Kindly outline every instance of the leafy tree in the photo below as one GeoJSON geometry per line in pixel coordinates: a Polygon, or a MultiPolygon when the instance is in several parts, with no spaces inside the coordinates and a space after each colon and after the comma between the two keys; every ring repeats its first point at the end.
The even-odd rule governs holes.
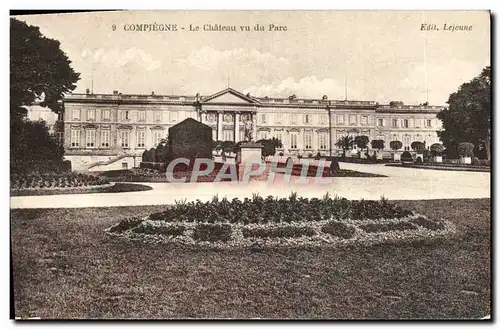
{"type": "Polygon", "coordinates": [[[31,105],[36,99],[42,99],[41,106],[46,106],[58,114],[62,109],[60,102],[63,98],[64,94],[73,91],[76,87],[76,83],[79,79],[80,74],[75,72],[70,66],[71,62],[61,49],[59,41],[44,37],[40,32],[38,27],[29,25],[12,17],[10,23],[10,102],[11,118],[23,118],[27,112],[22,106],[31,105]]]}
{"type": "Polygon", "coordinates": [[[419,141],[415,141],[411,143],[410,147],[415,151],[421,150],[425,149],[425,147],[424,143],[423,143],[419,141]]]}
{"type": "Polygon", "coordinates": [[[451,94],[447,102],[449,107],[439,112],[436,116],[443,122],[443,130],[437,132],[446,149],[457,149],[459,143],[464,142],[471,142],[477,146],[478,154],[485,155],[489,161],[491,157],[491,67],[487,65],[480,74],[469,82],[462,84],[457,91],[451,94]]]}
{"type": "Polygon", "coordinates": [[[352,149],[354,144],[354,138],[351,136],[342,136],[334,145],[342,149],[343,153],[343,158],[347,157],[346,156],[346,151],[352,149]]]}
{"type": "MultiPolygon", "coordinates": [[[[369,141],[369,137],[365,135],[361,135],[355,137],[354,141],[358,148],[359,148],[362,150],[366,149],[368,145],[369,141]]],[[[359,156],[361,156],[361,152],[359,152],[359,156]]]]}
{"type": "Polygon", "coordinates": [[[62,146],[58,144],[54,135],[49,133],[49,130],[44,121],[15,120],[17,126],[16,130],[18,133],[11,136],[11,153],[10,158],[11,172],[14,173],[40,172],[41,173],[49,171],[59,171],[62,167],[64,150],[62,146]]]}
{"type": "Polygon", "coordinates": [[[262,156],[264,157],[271,156],[275,154],[277,148],[281,148],[283,147],[282,142],[278,139],[274,137],[271,139],[263,139],[256,142],[263,144],[262,152],[262,156]]]}
{"type": "Polygon", "coordinates": [[[444,149],[443,145],[439,143],[435,143],[430,146],[430,150],[434,157],[435,156],[439,156],[443,153],[444,149]]]}
{"type": "Polygon", "coordinates": [[[27,111],[25,107],[39,100],[41,106],[48,107],[54,112],[59,113],[63,110],[61,105],[64,94],[73,91],[76,87],[75,83],[79,80],[79,74],[74,72],[66,55],[59,47],[58,41],[44,37],[40,32],[38,27],[28,25],[21,21],[11,18],[10,23],[10,137],[11,171],[30,171],[57,170],[57,166],[62,166],[62,161],[64,150],[57,142],[54,136],[50,135],[44,122],[32,122],[26,119],[27,111]]]}
{"type": "Polygon", "coordinates": [[[372,140],[370,143],[372,148],[375,149],[380,150],[384,149],[385,145],[385,141],[383,140],[372,140]]]}
{"type": "Polygon", "coordinates": [[[474,150],[474,144],[469,142],[461,142],[458,146],[458,153],[463,157],[471,157],[475,154],[473,152],[474,150]]]}
{"type": "Polygon", "coordinates": [[[403,143],[401,141],[395,140],[396,141],[391,141],[389,144],[390,148],[394,151],[396,151],[402,148],[403,147],[403,143]]]}

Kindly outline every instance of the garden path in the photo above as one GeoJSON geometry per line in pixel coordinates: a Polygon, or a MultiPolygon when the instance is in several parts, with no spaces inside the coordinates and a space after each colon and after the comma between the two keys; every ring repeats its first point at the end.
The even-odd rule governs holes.
{"type": "Polygon", "coordinates": [[[139,192],[82,194],[76,195],[25,196],[11,197],[11,208],[69,208],[92,207],[128,206],[174,204],[176,200],[182,200],[193,201],[197,199],[208,201],[216,194],[220,197],[237,198],[252,197],[253,192],[263,196],[288,197],[292,191],[297,192],[299,197],[322,197],[326,192],[350,199],[357,199],[378,200],[382,196],[392,200],[446,199],[469,198],[490,198],[490,172],[466,172],[390,167],[379,164],[364,164],[340,163],[340,168],[385,175],[389,177],[372,177],[368,178],[348,177],[333,178],[330,184],[318,184],[312,181],[308,184],[284,183],[279,175],[274,183],[262,182],[252,182],[248,184],[243,184],[230,182],[218,183],[142,183],[153,187],[153,190],[139,192]]]}

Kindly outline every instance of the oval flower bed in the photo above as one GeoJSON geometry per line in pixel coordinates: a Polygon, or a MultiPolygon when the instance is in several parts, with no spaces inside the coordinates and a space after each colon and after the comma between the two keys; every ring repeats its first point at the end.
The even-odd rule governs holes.
{"type": "Polygon", "coordinates": [[[107,229],[106,233],[112,236],[150,243],[169,243],[217,248],[301,246],[312,246],[331,245],[338,246],[354,244],[370,245],[379,243],[396,242],[403,240],[426,240],[446,235],[455,231],[451,223],[427,217],[402,208],[383,199],[379,201],[351,201],[341,198],[331,198],[327,195],[321,199],[314,198],[310,199],[298,198],[294,193],[288,198],[264,198],[257,196],[242,201],[236,198],[232,200],[214,198],[211,202],[179,202],[166,211],[151,214],[144,218],[126,219],[107,229]]]}

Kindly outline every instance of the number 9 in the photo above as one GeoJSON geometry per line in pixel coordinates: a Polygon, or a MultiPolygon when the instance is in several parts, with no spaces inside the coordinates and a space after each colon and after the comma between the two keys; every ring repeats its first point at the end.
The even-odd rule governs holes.
{"type": "Polygon", "coordinates": [[[116,26],[114,23],[112,26],[112,30],[115,31],[116,30],[116,26]]]}

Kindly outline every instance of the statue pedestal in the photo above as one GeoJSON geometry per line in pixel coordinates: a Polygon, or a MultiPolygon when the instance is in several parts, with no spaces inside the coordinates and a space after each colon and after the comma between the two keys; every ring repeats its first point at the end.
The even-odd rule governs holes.
{"type": "Polygon", "coordinates": [[[262,151],[263,145],[259,143],[251,142],[243,142],[240,144],[240,148],[237,152],[236,159],[236,164],[245,163],[251,161],[255,163],[262,162],[262,151]]]}
{"type": "Polygon", "coordinates": [[[248,163],[251,163],[251,171],[257,171],[259,167],[259,164],[265,165],[266,167],[263,173],[258,176],[250,176],[250,180],[266,180],[269,172],[269,165],[264,163],[262,156],[262,151],[263,145],[259,143],[251,142],[242,142],[236,156],[236,163],[238,175],[238,180],[242,182],[243,178],[245,169],[248,163]]]}

